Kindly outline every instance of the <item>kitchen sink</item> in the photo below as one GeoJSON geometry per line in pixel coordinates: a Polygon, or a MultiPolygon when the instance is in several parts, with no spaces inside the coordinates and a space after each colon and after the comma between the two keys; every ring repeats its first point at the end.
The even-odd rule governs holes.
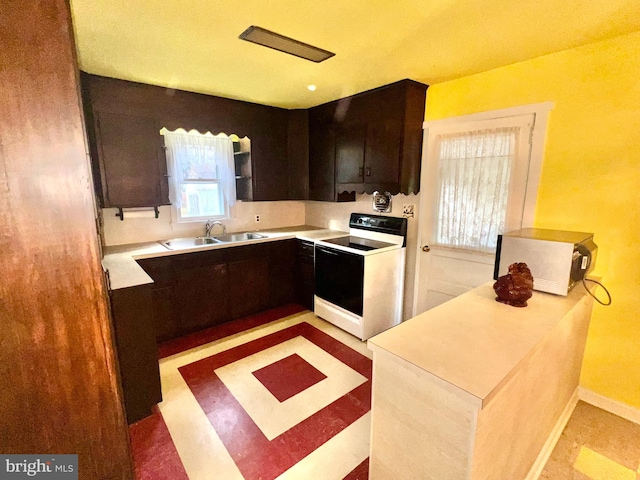
{"type": "Polygon", "coordinates": [[[193,237],[189,238],[178,238],[160,242],[164,246],[169,249],[173,250],[191,248],[221,243],[221,241],[213,237],[193,237]]]}
{"type": "Polygon", "coordinates": [[[252,240],[266,238],[266,236],[260,234],[254,233],[233,233],[214,237],[221,242],[234,242],[252,240]]]}
{"type": "Polygon", "coordinates": [[[244,233],[236,233],[226,234],[215,237],[201,237],[179,238],[159,242],[162,244],[162,245],[171,250],[187,249],[196,247],[219,244],[267,238],[265,235],[249,232],[244,233]]]}

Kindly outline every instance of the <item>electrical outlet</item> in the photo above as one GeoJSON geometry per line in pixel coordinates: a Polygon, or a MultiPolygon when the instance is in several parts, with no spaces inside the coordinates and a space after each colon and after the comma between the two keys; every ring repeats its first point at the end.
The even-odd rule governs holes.
{"type": "Polygon", "coordinates": [[[261,216],[257,215],[255,217],[255,222],[258,223],[260,222],[260,217],[261,216]]]}
{"type": "Polygon", "coordinates": [[[415,213],[414,212],[415,208],[415,204],[403,204],[403,217],[408,218],[414,218],[415,213]]]}

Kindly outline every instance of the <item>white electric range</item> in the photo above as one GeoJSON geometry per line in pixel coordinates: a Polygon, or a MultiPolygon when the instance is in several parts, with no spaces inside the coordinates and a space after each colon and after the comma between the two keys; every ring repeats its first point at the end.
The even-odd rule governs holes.
{"type": "Polygon", "coordinates": [[[314,300],[315,314],[359,338],[365,340],[401,322],[402,316],[407,219],[403,218],[353,213],[350,218],[349,236],[317,241],[315,245],[315,295],[314,300]]]}

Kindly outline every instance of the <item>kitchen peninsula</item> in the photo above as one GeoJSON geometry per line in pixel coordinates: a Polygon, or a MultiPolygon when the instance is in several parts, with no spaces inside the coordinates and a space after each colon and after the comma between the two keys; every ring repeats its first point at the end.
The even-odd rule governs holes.
{"type": "Polygon", "coordinates": [[[534,292],[527,308],[515,308],[497,302],[490,282],[370,339],[367,345],[374,353],[370,479],[513,479],[536,478],[577,402],[577,390],[593,301],[580,283],[566,297],[534,292]]]}

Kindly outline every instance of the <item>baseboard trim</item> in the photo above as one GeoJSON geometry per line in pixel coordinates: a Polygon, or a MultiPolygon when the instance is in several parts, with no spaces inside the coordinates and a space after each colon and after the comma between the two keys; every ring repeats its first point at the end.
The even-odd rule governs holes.
{"type": "Polygon", "coordinates": [[[553,428],[535,461],[525,479],[526,480],[537,480],[541,474],[557,443],[576,406],[579,399],[579,393],[577,387],[565,407],[553,428]]]}
{"type": "Polygon", "coordinates": [[[640,424],[640,409],[631,406],[622,402],[617,401],[588,389],[582,387],[578,387],[578,395],[579,399],[585,402],[637,424],[640,424]]]}

